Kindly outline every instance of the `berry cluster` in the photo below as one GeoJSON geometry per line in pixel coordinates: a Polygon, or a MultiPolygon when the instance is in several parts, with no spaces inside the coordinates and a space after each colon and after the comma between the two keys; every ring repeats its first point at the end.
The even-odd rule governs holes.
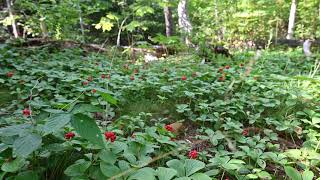
{"type": "Polygon", "coordinates": [[[105,132],[105,137],[108,142],[109,139],[112,143],[113,142],[116,140],[116,136],[114,132],[105,132]]]}

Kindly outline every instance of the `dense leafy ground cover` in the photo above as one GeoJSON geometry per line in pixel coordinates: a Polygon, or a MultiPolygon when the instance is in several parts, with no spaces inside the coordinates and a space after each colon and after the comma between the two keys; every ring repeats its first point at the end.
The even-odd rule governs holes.
{"type": "Polygon", "coordinates": [[[253,53],[238,53],[233,60],[219,57],[211,63],[201,65],[199,59],[195,55],[179,56],[148,65],[132,64],[127,62],[115,52],[108,55],[86,54],[79,49],[52,50],[48,49],[19,49],[1,45],[0,62],[1,108],[0,127],[0,151],[1,177],[7,179],[155,179],[163,180],[178,179],[204,180],[209,179],[279,179],[287,176],[295,180],[307,180],[319,177],[320,95],[320,83],[319,74],[314,70],[315,60],[303,58],[300,51],[283,52],[279,51],[267,52],[252,67],[251,73],[246,76],[246,70],[253,53]]]}

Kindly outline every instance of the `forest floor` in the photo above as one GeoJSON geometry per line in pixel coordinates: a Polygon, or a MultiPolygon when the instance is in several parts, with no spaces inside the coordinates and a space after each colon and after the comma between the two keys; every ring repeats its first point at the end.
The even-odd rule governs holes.
{"type": "Polygon", "coordinates": [[[305,58],[300,50],[285,51],[279,50],[265,50],[259,60],[253,61],[254,52],[237,52],[233,58],[217,57],[205,64],[200,63],[202,59],[193,54],[176,55],[147,65],[140,60],[134,63],[123,53],[113,52],[88,53],[78,48],[52,49],[45,47],[28,49],[1,46],[0,79],[0,136],[3,141],[0,152],[3,177],[17,176],[22,177],[36,176],[40,178],[67,177],[78,179],[102,179],[118,177],[120,179],[139,179],[144,178],[166,180],[182,178],[187,179],[273,179],[298,177],[302,180],[320,176],[318,166],[320,162],[319,145],[320,129],[320,82],[319,65],[315,58],[305,58]],[[32,140],[25,138],[33,136],[32,140]],[[76,121],[80,119],[83,124],[76,121]]]}

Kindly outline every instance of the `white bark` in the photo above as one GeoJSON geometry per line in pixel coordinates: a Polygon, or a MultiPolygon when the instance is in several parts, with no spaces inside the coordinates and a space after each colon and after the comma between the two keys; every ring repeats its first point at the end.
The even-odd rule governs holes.
{"type": "Polygon", "coordinates": [[[121,46],[120,42],[121,38],[122,27],[123,29],[124,24],[128,18],[127,16],[121,23],[121,24],[118,31],[117,40],[117,46],[120,47],[121,46]]]}
{"type": "Polygon", "coordinates": [[[313,55],[312,54],[310,50],[311,46],[311,42],[308,38],[303,44],[303,49],[305,56],[309,57],[313,55]]]}
{"type": "Polygon", "coordinates": [[[178,11],[179,21],[178,19],[179,26],[182,30],[183,31],[186,33],[191,33],[192,29],[192,26],[190,21],[189,20],[187,12],[187,0],[180,0],[179,4],[178,5],[178,11]]]}
{"type": "Polygon", "coordinates": [[[47,27],[44,20],[46,19],[43,17],[41,17],[40,20],[40,28],[42,32],[42,36],[43,38],[47,38],[48,36],[48,32],[47,27]]]}
{"type": "Polygon", "coordinates": [[[78,6],[79,16],[79,21],[82,37],[83,35],[83,41],[85,37],[84,27],[84,24],[82,16],[82,10],[81,12],[80,2],[78,2],[78,6]]]}
{"type": "Polygon", "coordinates": [[[288,29],[288,33],[286,38],[288,39],[292,39],[293,37],[294,32],[295,20],[296,12],[297,4],[296,0],[292,0],[289,19],[288,29]]]}
{"type": "Polygon", "coordinates": [[[181,30],[183,34],[184,32],[185,37],[185,41],[187,45],[190,45],[191,43],[188,37],[192,31],[192,26],[188,16],[187,9],[187,0],[180,0],[178,6],[178,21],[179,27],[181,30]]]}
{"type": "Polygon", "coordinates": [[[15,38],[18,38],[19,37],[16,24],[15,20],[11,6],[11,0],[6,0],[7,7],[9,15],[10,18],[12,22],[11,23],[13,33],[15,38]]]}

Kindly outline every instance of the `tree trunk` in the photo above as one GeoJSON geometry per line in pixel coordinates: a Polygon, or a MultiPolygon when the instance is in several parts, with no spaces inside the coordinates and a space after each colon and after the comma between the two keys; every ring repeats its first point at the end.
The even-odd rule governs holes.
{"type": "Polygon", "coordinates": [[[306,57],[308,57],[312,56],[312,54],[310,50],[311,44],[311,42],[308,38],[303,44],[303,50],[306,57]]]}
{"type": "Polygon", "coordinates": [[[11,6],[11,0],[6,0],[7,7],[10,19],[11,19],[12,30],[15,38],[18,38],[19,37],[16,24],[13,13],[11,6]]]}
{"type": "Polygon", "coordinates": [[[286,38],[288,39],[292,39],[293,37],[294,31],[295,19],[297,4],[296,0],[292,0],[289,19],[288,29],[288,33],[286,38]]]}
{"type": "Polygon", "coordinates": [[[166,36],[168,37],[173,35],[173,26],[172,11],[170,7],[169,6],[165,6],[164,9],[165,22],[166,32],[166,36]]]}
{"type": "Polygon", "coordinates": [[[188,37],[192,31],[192,26],[190,21],[188,17],[187,10],[187,0],[180,0],[178,6],[178,17],[179,17],[178,21],[179,27],[184,35],[185,43],[188,45],[192,45],[192,44],[188,37]]]}
{"type": "Polygon", "coordinates": [[[117,37],[117,47],[120,47],[121,46],[120,42],[121,38],[122,27],[123,29],[124,24],[128,18],[130,16],[128,16],[121,22],[121,26],[120,24],[117,37]]]}
{"type": "Polygon", "coordinates": [[[79,16],[79,21],[82,37],[84,42],[85,38],[84,25],[82,15],[81,7],[80,6],[80,2],[79,1],[77,7],[78,5],[79,16]]]}
{"type": "Polygon", "coordinates": [[[45,38],[49,37],[48,36],[48,32],[47,27],[44,20],[46,19],[43,17],[41,17],[40,20],[40,28],[42,33],[42,37],[45,38]]]}

